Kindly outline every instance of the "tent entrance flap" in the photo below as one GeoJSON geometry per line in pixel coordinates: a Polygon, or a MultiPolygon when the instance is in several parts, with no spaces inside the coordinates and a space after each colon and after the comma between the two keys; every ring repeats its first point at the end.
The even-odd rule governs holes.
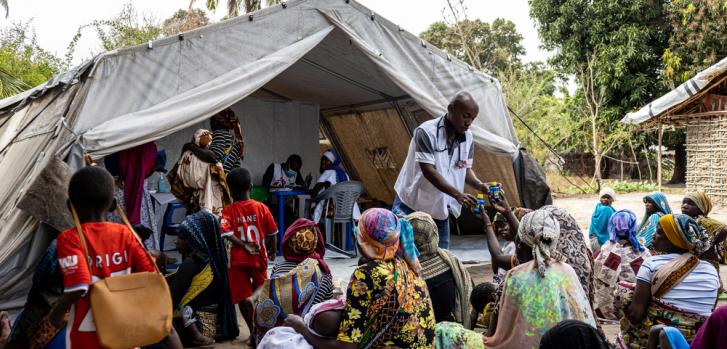
{"type": "Polygon", "coordinates": [[[146,109],[120,116],[99,125],[85,132],[81,138],[81,144],[87,152],[96,158],[164,137],[202,121],[253,93],[300,59],[323,40],[334,29],[330,26],[274,53],[230,71],[202,85],[146,109]]]}

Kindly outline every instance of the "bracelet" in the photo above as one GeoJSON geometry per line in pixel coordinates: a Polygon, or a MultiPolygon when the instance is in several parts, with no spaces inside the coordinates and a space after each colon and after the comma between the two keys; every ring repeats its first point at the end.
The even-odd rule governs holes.
{"type": "Polygon", "coordinates": [[[491,223],[487,223],[489,224],[485,224],[485,227],[488,227],[493,229],[494,231],[494,225],[491,223]]]}

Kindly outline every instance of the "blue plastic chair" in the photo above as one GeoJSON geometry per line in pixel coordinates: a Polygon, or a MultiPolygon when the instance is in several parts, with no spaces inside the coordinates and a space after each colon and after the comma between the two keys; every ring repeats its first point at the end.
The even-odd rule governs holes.
{"type": "Polygon", "coordinates": [[[165,251],[164,246],[165,236],[168,235],[177,236],[180,223],[185,219],[186,215],[186,209],[182,204],[178,203],[169,203],[165,213],[162,227],[160,236],[159,247],[161,251],[165,251]]]}

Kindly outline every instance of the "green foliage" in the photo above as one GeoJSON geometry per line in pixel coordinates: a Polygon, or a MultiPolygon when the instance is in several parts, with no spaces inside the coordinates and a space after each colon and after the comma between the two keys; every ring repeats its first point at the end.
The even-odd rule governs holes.
{"type": "MultiPolygon", "coordinates": [[[[230,18],[238,16],[240,13],[240,9],[244,7],[245,13],[252,12],[261,9],[262,5],[261,0],[227,0],[227,9],[228,13],[226,18],[230,18]]],[[[206,0],[205,4],[207,9],[213,12],[215,12],[219,4],[219,0],[206,0]]],[[[266,0],[266,5],[269,6],[277,5],[281,3],[281,0],[266,0]]],[[[193,8],[194,3],[195,5],[196,0],[190,0],[189,9],[193,8]]]]}
{"type": "Polygon", "coordinates": [[[8,97],[38,85],[48,80],[59,71],[65,68],[63,61],[51,53],[39,47],[36,41],[35,34],[29,23],[14,23],[0,31],[0,98],[8,97]]]}
{"type": "Polygon", "coordinates": [[[165,36],[175,35],[175,34],[188,31],[209,24],[209,19],[203,11],[198,9],[193,9],[188,11],[180,9],[172,16],[164,21],[162,27],[162,31],[165,36]]]}
{"type": "Polygon", "coordinates": [[[608,186],[618,193],[644,192],[652,192],[658,190],[658,186],[653,182],[641,181],[616,181],[608,184],[608,186]]]}
{"type": "Polygon", "coordinates": [[[520,57],[526,52],[522,44],[523,36],[517,32],[514,22],[497,17],[491,24],[480,20],[463,20],[455,24],[449,25],[442,21],[433,23],[426,31],[420,34],[423,39],[444,50],[461,60],[477,68],[493,74],[512,65],[520,65],[520,57]],[[467,49],[471,50],[472,55],[468,54],[467,49]],[[468,48],[462,43],[467,43],[468,48]]]}
{"type": "Polygon", "coordinates": [[[684,82],[702,70],[712,65],[727,55],[727,1],[719,0],[672,0],[665,3],[666,18],[671,29],[671,34],[668,45],[662,56],[664,67],[661,73],[664,84],[671,89],[684,82]]]}
{"type": "Polygon", "coordinates": [[[126,3],[121,10],[114,18],[106,20],[95,20],[89,24],[79,27],[76,34],[69,45],[66,57],[66,59],[69,64],[75,52],[75,48],[82,35],[83,30],[89,28],[94,30],[101,43],[103,50],[108,51],[120,48],[137,45],[158,39],[162,36],[163,30],[161,26],[157,23],[155,19],[146,16],[142,17],[138,15],[137,11],[131,3],[126,3]]]}
{"type": "Polygon", "coordinates": [[[615,108],[611,114],[615,117],[621,117],[629,110],[640,107],[661,93],[659,84],[654,83],[658,78],[662,54],[667,45],[669,31],[663,19],[664,15],[661,2],[652,0],[530,0],[530,15],[535,19],[544,47],[557,52],[551,62],[561,73],[571,75],[576,74],[585,67],[591,55],[596,54],[595,64],[598,68],[595,72],[595,85],[604,87],[605,106],[615,108]]]}

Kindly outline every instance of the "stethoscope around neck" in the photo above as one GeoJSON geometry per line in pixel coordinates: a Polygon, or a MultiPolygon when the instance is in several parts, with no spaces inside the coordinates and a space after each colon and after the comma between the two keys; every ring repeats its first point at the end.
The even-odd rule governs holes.
{"type": "Polygon", "coordinates": [[[462,158],[460,146],[466,139],[465,134],[457,134],[453,140],[451,145],[448,144],[447,140],[445,140],[445,146],[443,149],[439,149],[440,135],[440,128],[445,128],[444,132],[446,137],[446,131],[448,126],[446,122],[446,118],[447,114],[446,114],[440,118],[437,124],[436,135],[436,140],[435,151],[441,153],[450,150],[451,147],[457,147],[451,151],[457,151],[458,155],[458,163],[461,162],[462,158]],[[456,143],[456,145],[453,144],[456,143]]]}

